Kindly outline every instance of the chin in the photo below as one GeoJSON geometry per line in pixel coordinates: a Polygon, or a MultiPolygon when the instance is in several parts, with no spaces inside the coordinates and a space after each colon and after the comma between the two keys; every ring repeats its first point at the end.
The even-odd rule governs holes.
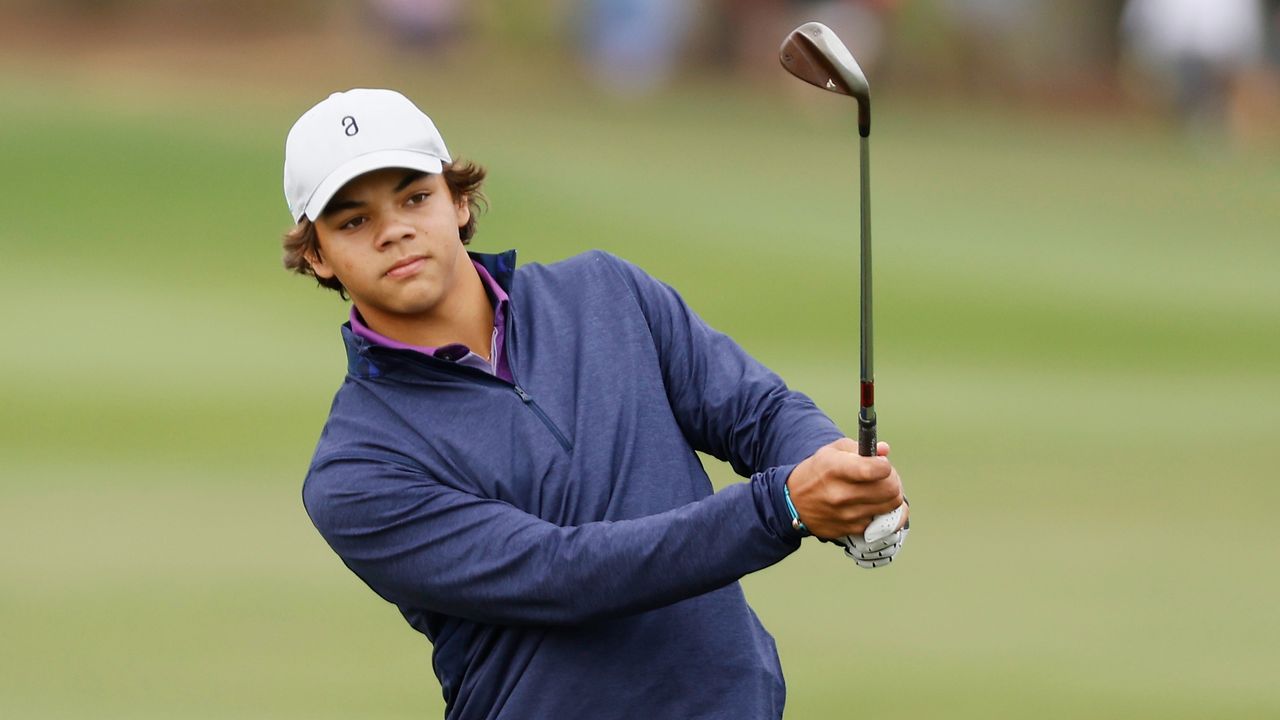
{"type": "Polygon", "coordinates": [[[398,314],[407,315],[418,315],[428,313],[435,308],[439,301],[439,297],[433,293],[416,293],[410,296],[398,298],[388,303],[389,308],[398,314]]]}

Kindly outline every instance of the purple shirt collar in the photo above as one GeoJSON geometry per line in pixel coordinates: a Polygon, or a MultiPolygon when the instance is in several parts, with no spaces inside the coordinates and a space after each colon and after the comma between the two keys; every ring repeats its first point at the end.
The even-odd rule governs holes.
{"type": "Polygon", "coordinates": [[[350,323],[353,333],[374,345],[396,349],[409,350],[483,370],[509,382],[514,382],[504,352],[505,330],[505,320],[509,298],[507,294],[483,266],[473,258],[472,262],[494,305],[494,329],[492,337],[491,358],[496,362],[496,366],[486,361],[464,344],[455,343],[439,347],[416,346],[400,342],[382,335],[367,327],[355,306],[351,308],[350,323]]]}

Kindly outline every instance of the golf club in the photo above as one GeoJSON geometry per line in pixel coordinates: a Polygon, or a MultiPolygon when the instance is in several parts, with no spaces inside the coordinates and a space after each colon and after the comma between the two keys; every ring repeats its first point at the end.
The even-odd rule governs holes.
{"type": "MultiPolygon", "coordinates": [[[[783,67],[793,75],[821,89],[855,98],[858,106],[858,131],[860,138],[860,400],[858,439],[859,453],[864,456],[875,456],[877,441],[874,388],[870,206],[869,137],[871,124],[869,85],[863,72],[852,55],[834,32],[820,22],[808,22],[791,32],[780,46],[780,60],[783,67]]],[[[895,532],[904,512],[901,507],[891,513],[877,516],[864,533],[866,542],[874,542],[895,532]]]]}

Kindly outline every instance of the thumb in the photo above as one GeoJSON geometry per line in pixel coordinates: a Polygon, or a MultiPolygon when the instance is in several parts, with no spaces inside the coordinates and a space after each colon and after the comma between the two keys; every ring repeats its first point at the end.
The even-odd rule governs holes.
{"type": "Polygon", "coordinates": [[[889,455],[891,450],[889,443],[881,441],[877,443],[876,452],[877,456],[885,457],[889,455]]]}

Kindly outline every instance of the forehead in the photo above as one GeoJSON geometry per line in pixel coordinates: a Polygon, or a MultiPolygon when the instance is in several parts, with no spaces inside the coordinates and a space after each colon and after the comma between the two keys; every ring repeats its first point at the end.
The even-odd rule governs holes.
{"type": "Polygon", "coordinates": [[[333,200],[352,199],[373,194],[399,191],[419,181],[434,181],[440,176],[404,168],[384,168],[359,175],[346,183],[334,194],[333,200]]]}

